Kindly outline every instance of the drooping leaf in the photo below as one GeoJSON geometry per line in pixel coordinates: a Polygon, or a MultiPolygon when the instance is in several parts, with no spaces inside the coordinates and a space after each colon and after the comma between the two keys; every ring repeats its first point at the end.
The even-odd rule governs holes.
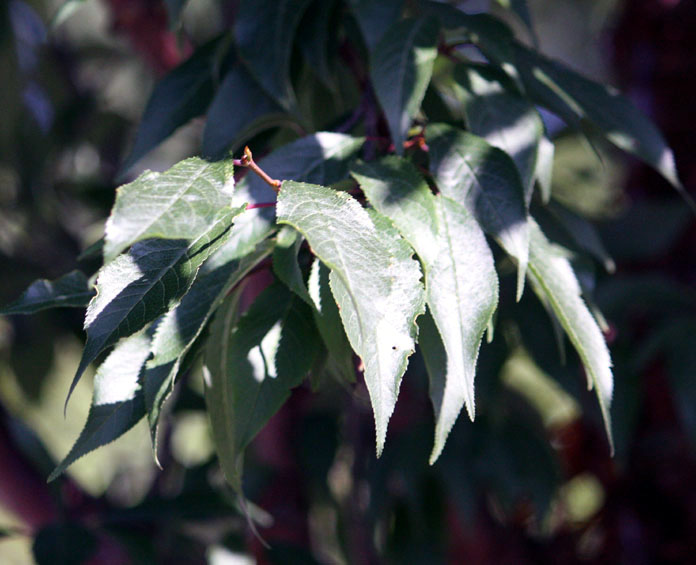
{"type": "Polygon", "coordinates": [[[121,175],[125,173],[143,157],[168,137],[178,128],[186,124],[193,118],[204,114],[213,97],[216,61],[220,58],[220,41],[216,39],[202,46],[186,61],[172,70],[158,82],[151,94],[140,122],[133,147],[121,168],[121,175]]]}
{"type": "Polygon", "coordinates": [[[0,315],[23,314],[32,314],[45,309],[60,307],[86,307],[95,292],[89,286],[86,276],[81,271],[75,270],[54,281],[50,281],[46,279],[41,279],[34,282],[24,291],[20,297],[0,310],[0,315]]]}
{"type": "Polygon", "coordinates": [[[237,62],[226,74],[209,108],[202,139],[202,154],[213,159],[224,157],[226,152],[236,150],[248,139],[269,128],[289,123],[293,120],[279,104],[262,89],[256,80],[242,64],[237,62]]]}
{"type": "Polygon", "coordinates": [[[539,148],[544,131],[543,121],[535,108],[528,100],[504,87],[507,76],[493,67],[465,65],[455,67],[454,74],[455,81],[463,87],[454,91],[461,96],[469,132],[485,139],[493,146],[505,151],[515,162],[523,184],[527,207],[531,201],[539,152],[539,148]]]}
{"type": "Polygon", "coordinates": [[[211,163],[199,158],[192,158],[181,161],[163,173],[146,171],[134,181],[117,189],[116,200],[105,228],[104,259],[105,265],[134,243],[149,238],[160,238],[193,240],[205,233],[221,209],[229,205],[234,189],[233,167],[230,160],[211,163]]]}
{"type": "Polygon", "coordinates": [[[233,294],[226,300],[214,320],[205,354],[204,380],[205,384],[205,397],[217,452],[226,480],[241,493],[242,456],[245,448],[265,424],[289,397],[290,390],[300,384],[309,370],[317,353],[318,337],[312,324],[308,306],[295,297],[282,285],[276,284],[265,290],[238,321],[237,300],[233,294]]]}
{"type": "Polygon", "coordinates": [[[132,246],[129,253],[120,255],[101,269],[97,281],[97,293],[88,306],[84,325],[87,335],[87,339],[81,360],[68,394],[68,399],[87,366],[104,350],[117,342],[120,338],[131,335],[168,310],[174,302],[186,293],[194,280],[201,265],[226,239],[234,218],[244,211],[244,207],[234,209],[226,207],[220,210],[210,226],[191,241],[184,239],[150,239],[139,242],[132,246]]]}
{"type": "Polygon", "coordinates": [[[296,231],[289,227],[283,227],[278,234],[273,252],[273,269],[275,274],[285,285],[310,306],[315,306],[309,294],[297,258],[298,253],[303,240],[296,231]]]}
{"type": "Polygon", "coordinates": [[[330,270],[316,258],[310,270],[308,282],[308,292],[312,300],[314,317],[317,328],[329,354],[329,360],[327,370],[344,382],[353,382],[355,378],[355,371],[353,363],[353,352],[342,324],[338,308],[331,292],[329,280],[330,270]]]}
{"type": "Polygon", "coordinates": [[[244,253],[245,249],[241,249],[235,254],[223,246],[204,263],[198,276],[187,293],[183,297],[162,319],[156,330],[152,344],[152,358],[148,361],[144,381],[145,401],[155,456],[157,456],[157,433],[159,420],[163,405],[173,389],[175,378],[181,367],[185,357],[215,311],[233,287],[239,283],[250,271],[270,254],[270,245],[262,241],[252,253],[244,253]]]}
{"type": "Polygon", "coordinates": [[[374,90],[386,117],[396,152],[402,155],[407,132],[420,107],[432,74],[433,65],[437,54],[437,42],[438,28],[436,20],[429,18],[422,18],[415,20],[411,19],[398,22],[388,29],[371,54],[370,73],[374,90]]]}
{"type": "MultiPolygon", "coordinates": [[[[276,179],[302,181],[325,185],[335,183],[347,177],[349,164],[364,143],[364,139],[344,134],[327,132],[318,132],[283,146],[258,161],[262,169],[276,179]]],[[[233,228],[230,237],[231,244],[237,246],[246,241],[256,242],[269,235],[274,229],[275,210],[273,206],[249,210],[240,217],[233,228]]],[[[277,195],[271,187],[256,175],[251,174],[244,177],[237,186],[233,198],[233,204],[240,205],[247,203],[254,205],[274,204],[277,195]]]]}
{"type": "Polygon", "coordinates": [[[48,477],[49,482],[61,475],[71,464],[86,454],[113,441],[128,431],[145,416],[145,407],[142,388],[141,373],[150,352],[150,337],[143,331],[121,340],[97,370],[95,377],[92,404],[83,430],[69,453],[48,477]]]}
{"type": "Polygon", "coordinates": [[[373,206],[390,219],[420,257],[425,273],[426,302],[441,336],[445,351],[445,371],[438,372],[429,371],[431,382],[431,394],[436,416],[435,444],[431,457],[431,463],[437,459],[462,407],[466,405],[472,421],[474,416],[474,380],[477,356],[482,337],[497,305],[498,297],[498,282],[492,255],[481,229],[475,219],[463,206],[444,196],[435,197],[413,165],[403,159],[391,157],[376,163],[360,164],[353,168],[353,174],[373,206]]]}
{"type": "Polygon", "coordinates": [[[341,318],[352,347],[361,358],[365,368],[365,377],[375,416],[378,455],[383,450],[388,422],[395,405],[401,380],[409,357],[414,350],[416,333],[415,318],[424,310],[424,299],[418,264],[412,257],[413,251],[398,235],[384,217],[377,222],[350,196],[321,186],[285,181],[278,196],[277,213],[279,222],[290,224],[304,235],[315,255],[331,269],[330,282],[332,291],[340,309],[341,318]]]}
{"type": "Polygon", "coordinates": [[[581,289],[568,259],[551,244],[534,221],[530,220],[531,235],[530,244],[529,275],[534,280],[534,286],[542,292],[578,353],[588,373],[588,384],[594,387],[598,398],[610,446],[613,453],[613,438],[611,428],[610,409],[613,387],[613,380],[610,355],[602,333],[581,297],[581,289]]]}
{"type": "Polygon", "coordinates": [[[497,240],[506,252],[518,261],[517,298],[522,294],[529,253],[529,232],[523,187],[514,162],[506,153],[490,145],[480,137],[444,124],[437,124],[427,127],[426,138],[429,147],[430,168],[442,194],[466,206],[473,213],[483,229],[497,240]]]}
{"type": "Polygon", "coordinates": [[[257,0],[241,3],[235,21],[235,34],[239,55],[246,63],[249,71],[253,74],[265,91],[287,110],[293,110],[296,102],[289,78],[289,67],[293,41],[300,21],[311,0],[257,0]]]}
{"type": "Polygon", "coordinates": [[[373,50],[377,44],[387,30],[398,20],[403,8],[404,0],[384,0],[377,2],[370,0],[350,0],[350,8],[357,21],[368,49],[373,50]]]}
{"type": "Polygon", "coordinates": [[[651,120],[615,89],[588,79],[560,64],[520,45],[516,45],[515,52],[518,72],[529,94],[538,103],[546,106],[565,120],[569,125],[586,127],[602,133],[610,141],[620,148],[638,157],[656,169],[676,188],[681,188],[674,162],[673,154],[660,132],[651,120]]]}

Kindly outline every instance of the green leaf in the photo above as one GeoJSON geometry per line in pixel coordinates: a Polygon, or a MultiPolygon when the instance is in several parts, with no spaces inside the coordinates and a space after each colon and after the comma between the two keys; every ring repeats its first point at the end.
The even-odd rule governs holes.
{"type": "Polygon", "coordinates": [[[435,197],[413,164],[397,157],[388,157],[377,163],[363,164],[354,167],[353,174],[373,206],[390,219],[420,257],[425,274],[426,302],[442,339],[446,355],[445,370],[440,372],[429,372],[431,379],[431,394],[436,416],[435,444],[431,457],[431,464],[437,459],[462,407],[466,404],[470,419],[474,419],[474,380],[477,357],[483,334],[496,308],[498,300],[498,282],[491,251],[477,222],[463,206],[444,196],[435,197]]]}
{"type": "Polygon", "coordinates": [[[297,27],[311,0],[257,0],[241,3],[235,21],[235,34],[239,55],[265,91],[287,110],[293,110],[296,102],[289,78],[290,57],[297,27]]]}
{"type": "Polygon", "coordinates": [[[529,253],[529,231],[523,188],[514,162],[506,153],[490,145],[478,136],[443,124],[436,124],[427,127],[426,138],[429,147],[430,169],[442,194],[460,203],[465,203],[468,210],[472,211],[482,228],[496,239],[507,253],[518,261],[517,297],[518,301],[522,294],[529,253]]]}
{"type": "Polygon", "coordinates": [[[454,71],[454,78],[462,88],[454,90],[462,101],[469,131],[485,139],[493,146],[505,151],[514,161],[520,174],[525,195],[525,201],[528,207],[532,196],[540,144],[544,131],[544,125],[538,112],[530,102],[516,93],[505,88],[508,77],[496,68],[488,66],[458,65],[454,71]]]}
{"type": "MultiPolygon", "coordinates": [[[[323,185],[335,183],[347,177],[350,161],[357,154],[365,139],[344,134],[327,132],[318,132],[285,145],[258,161],[259,166],[274,178],[310,182],[323,185]]],[[[237,245],[244,241],[253,241],[255,245],[258,240],[271,234],[274,229],[275,210],[272,206],[249,210],[238,220],[233,228],[230,238],[232,244],[237,245]]],[[[274,203],[277,195],[270,186],[256,175],[251,174],[244,177],[237,186],[233,198],[233,205],[274,203]]]]}
{"type": "Polygon", "coordinates": [[[57,478],[73,463],[86,454],[113,441],[128,431],[145,416],[145,407],[142,388],[141,372],[150,353],[150,337],[143,331],[121,340],[97,370],[95,377],[92,404],[84,427],[76,442],[68,454],[48,477],[49,482],[57,478]]]}
{"type": "Polygon", "coordinates": [[[396,152],[402,155],[407,132],[419,109],[432,75],[433,66],[437,53],[438,26],[436,21],[430,18],[422,19],[401,21],[389,28],[372,52],[370,73],[375,93],[385,114],[396,152]]]}
{"type": "Polygon", "coordinates": [[[552,178],[555,149],[553,142],[545,135],[540,139],[538,156],[536,166],[535,177],[539,187],[542,200],[546,205],[550,201],[552,189],[552,178]]]}
{"type": "Polygon", "coordinates": [[[87,335],[87,340],[79,366],[69,391],[67,401],[85,369],[103,350],[116,343],[120,338],[131,335],[168,310],[172,304],[187,292],[196,277],[199,267],[226,239],[234,218],[244,210],[244,206],[237,209],[223,208],[207,229],[191,241],[184,239],[150,239],[139,242],[132,246],[129,253],[120,255],[101,269],[97,281],[97,293],[88,306],[84,325],[87,335]]]}
{"type": "Polygon", "coordinates": [[[221,209],[229,205],[234,189],[233,167],[231,160],[210,163],[199,158],[192,158],[181,161],[163,173],[146,171],[134,181],[121,187],[117,191],[115,203],[105,228],[104,259],[105,265],[134,243],[150,238],[160,238],[193,240],[205,233],[221,209]]]}
{"type": "Polygon", "coordinates": [[[0,315],[23,314],[32,314],[45,309],[60,307],[86,307],[95,292],[89,286],[86,276],[81,271],[75,270],[54,281],[50,281],[46,279],[41,279],[34,282],[24,291],[20,297],[0,310],[0,315]]]}
{"type": "Polygon", "coordinates": [[[48,27],[53,30],[60,26],[72,16],[87,0],[65,0],[56,10],[50,22],[48,27]]]}
{"type": "Polygon", "coordinates": [[[276,239],[276,245],[273,251],[273,270],[277,277],[291,290],[300,298],[306,302],[309,306],[314,307],[314,304],[308,292],[297,258],[298,253],[302,244],[303,240],[296,231],[288,226],[281,228],[276,239]]]}
{"type": "Polygon", "coordinates": [[[331,271],[316,258],[310,270],[308,282],[308,292],[312,300],[314,320],[323,341],[330,356],[327,369],[332,374],[341,381],[351,383],[355,381],[355,370],[353,360],[353,351],[344,330],[338,308],[331,292],[329,279],[331,271]]]}
{"type": "Polygon", "coordinates": [[[376,2],[373,0],[349,0],[351,10],[357,21],[367,46],[369,50],[373,50],[384,34],[399,18],[403,9],[404,0],[383,0],[376,2]]]}
{"type": "Polygon", "coordinates": [[[282,186],[278,198],[277,211],[279,223],[290,224],[304,235],[316,256],[331,269],[330,282],[347,335],[353,348],[363,361],[366,381],[375,417],[378,456],[382,452],[388,422],[395,405],[402,376],[405,371],[408,357],[414,352],[416,331],[415,318],[424,310],[424,299],[418,263],[412,259],[413,250],[398,235],[385,218],[374,219],[351,196],[321,186],[285,181],[282,186]]]}
{"type": "Polygon", "coordinates": [[[569,262],[546,238],[536,223],[530,219],[531,236],[530,245],[529,275],[538,289],[542,292],[579,355],[588,373],[588,385],[595,388],[603,418],[610,446],[613,454],[613,437],[611,429],[610,409],[613,387],[613,380],[610,355],[606,343],[598,325],[582,299],[580,286],[569,262]]]}
{"type": "Polygon", "coordinates": [[[241,63],[237,62],[225,76],[209,109],[203,135],[201,148],[203,155],[215,159],[224,157],[227,152],[236,150],[248,139],[269,128],[294,122],[281,106],[265,92],[241,63]]]}
{"type": "Polygon", "coordinates": [[[526,88],[535,101],[546,106],[565,120],[569,125],[578,126],[581,121],[592,130],[598,130],[610,141],[620,148],[638,157],[656,169],[676,188],[681,189],[681,184],[678,178],[673,155],[660,132],[648,117],[639,110],[625,97],[609,86],[597,83],[584,77],[559,63],[517,44],[515,51],[518,71],[526,88]]]}
{"type": "Polygon", "coordinates": [[[226,479],[238,492],[242,492],[241,476],[243,451],[269,419],[273,416],[289,397],[290,390],[300,384],[311,367],[318,350],[318,337],[312,323],[308,306],[294,297],[281,284],[275,284],[264,291],[237,322],[238,310],[237,297],[233,295],[226,300],[215,318],[206,350],[204,371],[205,397],[217,452],[226,479]]]}
{"type": "Polygon", "coordinates": [[[152,357],[148,362],[144,382],[145,401],[155,456],[157,456],[157,433],[159,420],[163,405],[173,389],[175,379],[185,357],[213,314],[232,289],[255,267],[270,254],[270,245],[262,241],[255,250],[247,254],[245,249],[241,249],[235,254],[224,246],[212,255],[203,265],[198,276],[187,293],[183,297],[162,319],[156,330],[152,344],[152,357]]]}
{"type": "Polygon", "coordinates": [[[190,58],[172,70],[159,81],[151,94],[140,122],[132,150],[122,166],[120,174],[124,174],[143,157],[168,137],[178,128],[188,123],[191,119],[204,114],[213,97],[215,69],[220,56],[221,42],[217,38],[199,48],[190,58]]]}

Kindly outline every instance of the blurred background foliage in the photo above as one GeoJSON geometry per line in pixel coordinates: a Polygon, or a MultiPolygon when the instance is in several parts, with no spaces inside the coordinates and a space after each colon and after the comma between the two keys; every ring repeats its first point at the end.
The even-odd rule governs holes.
{"type": "MultiPolygon", "coordinates": [[[[193,368],[167,421],[162,470],[155,468],[144,422],[110,446],[79,460],[63,479],[47,485],[45,480],[56,461],[65,455],[84,422],[91,393],[90,378],[81,380],[64,420],[62,404],[81,352],[82,318],[79,310],[51,310],[28,317],[0,317],[0,562],[5,563],[262,563],[421,563],[526,563],[579,562],[686,563],[696,555],[696,364],[695,221],[684,204],[655,173],[631,161],[601,158],[585,140],[564,130],[552,115],[544,115],[556,141],[553,194],[560,203],[595,220],[617,271],[611,277],[587,264],[584,281],[605,317],[615,368],[616,390],[613,410],[617,455],[610,459],[594,399],[584,388],[575,357],[563,363],[543,308],[527,293],[520,305],[505,296],[508,318],[499,321],[500,337],[483,349],[479,363],[476,423],[461,417],[437,466],[426,466],[433,429],[422,359],[414,355],[390,429],[390,440],[380,461],[374,458],[372,418],[364,389],[299,390],[254,442],[246,463],[250,508],[271,548],[249,533],[236,501],[226,488],[214,458],[197,367],[193,368]]],[[[230,24],[236,2],[192,0],[184,8],[182,24],[170,30],[166,9],[184,2],[151,0],[90,0],[75,3],[50,27],[61,0],[10,0],[0,6],[0,304],[11,301],[36,278],[55,278],[77,267],[94,272],[94,259],[74,259],[99,238],[117,186],[116,176],[132,144],[136,126],[156,79],[230,24]]],[[[696,185],[694,126],[696,122],[696,3],[690,0],[535,0],[529,3],[541,50],[598,79],[618,85],[663,128],[688,191],[696,185]]],[[[139,162],[131,175],[147,168],[161,170],[198,151],[204,120],[197,117],[139,162]]],[[[279,127],[263,138],[268,146],[298,137],[294,129],[279,127]]],[[[312,103],[314,77],[299,77],[302,103],[312,103]]],[[[497,9],[494,2],[460,2],[466,10],[497,9]]]]}

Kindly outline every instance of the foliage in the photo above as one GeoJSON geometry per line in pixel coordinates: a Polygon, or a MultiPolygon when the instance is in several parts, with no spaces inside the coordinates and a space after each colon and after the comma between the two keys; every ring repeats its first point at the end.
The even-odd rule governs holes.
{"type": "MultiPolygon", "coordinates": [[[[507,418],[497,414],[496,399],[504,394],[492,377],[525,346],[532,352],[555,330],[562,356],[566,334],[586,371],[588,388],[595,390],[609,445],[614,449],[611,416],[613,380],[604,319],[592,296],[593,265],[614,266],[591,222],[567,207],[552,189],[554,140],[538,109],[551,111],[603,153],[612,144],[651,165],[681,192],[671,151],[654,125],[623,96],[538,53],[493,14],[469,14],[441,2],[267,0],[241,3],[231,28],[200,46],[155,85],[120,173],[126,179],[147,154],[195,117],[207,114],[198,157],[187,158],[161,173],[146,171],[119,188],[97,250],[102,259],[96,269],[72,272],[54,281],[36,281],[1,314],[30,314],[50,307],[85,307],[86,344],[67,397],[91,364],[98,363],[91,408],[81,435],[50,478],[54,479],[80,457],[119,438],[143,418],[148,421],[156,460],[162,422],[176,402],[175,389],[193,370],[203,374],[205,404],[220,465],[228,482],[245,500],[244,455],[249,444],[306,380],[317,395],[364,380],[374,417],[377,457],[403,457],[402,437],[390,455],[391,422],[407,368],[424,363],[434,416],[429,462],[445,468],[445,481],[452,481],[468,431],[447,441],[464,406],[473,422],[482,398],[484,422],[493,422],[482,450],[490,459],[501,457],[530,478],[538,510],[548,507],[554,466],[527,473],[529,449],[543,462],[549,457],[533,419],[511,402],[507,418]]],[[[525,2],[499,2],[529,27],[532,21],[525,2]]],[[[184,3],[166,2],[175,26],[184,3]]],[[[482,479],[470,468],[464,489],[482,479]]],[[[502,486],[508,470],[497,469],[502,486]]]]}

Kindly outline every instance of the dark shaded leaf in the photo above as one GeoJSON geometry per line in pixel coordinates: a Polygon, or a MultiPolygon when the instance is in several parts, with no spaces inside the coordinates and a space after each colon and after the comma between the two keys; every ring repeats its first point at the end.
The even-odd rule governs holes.
{"type": "Polygon", "coordinates": [[[375,92],[386,117],[396,153],[403,154],[403,145],[412,121],[419,110],[432,74],[433,65],[437,54],[437,44],[438,26],[434,19],[402,20],[388,29],[371,54],[371,62],[370,75],[375,92]]]}
{"type": "Polygon", "coordinates": [[[349,0],[351,10],[357,21],[364,38],[366,46],[372,51],[387,30],[399,19],[403,8],[404,0],[384,0],[377,2],[373,0],[349,0]]]}
{"type": "Polygon", "coordinates": [[[247,65],[249,71],[253,74],[265,91],[287,110],[292,111],[297,105],[289,78],[289,67],[293,41],[300,21],[311,0],[256,0],[241,3],[235,22],[235,34],[239,55],[247,65]]]}
{"type": "Polygon", "coordinates": [[[75,270],[54,281],[43,279],[37,280],[26,289],[19,298],[0,310],[0,315],[23,314],[32,314],[45,309],[60,307],[86,307],[90,300],[94,295],[94,290],[89,287],[87,278],[81,271],[75,270]]]}

